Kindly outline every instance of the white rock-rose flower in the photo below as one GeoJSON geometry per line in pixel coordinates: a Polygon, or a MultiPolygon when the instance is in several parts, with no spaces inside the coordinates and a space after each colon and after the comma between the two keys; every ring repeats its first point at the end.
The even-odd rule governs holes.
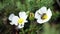
{"type": "Polygon", "coordinates": [[[12,25],[16,25],[18,29],[19,28],[23,28],[24,27],[24,23],[26,23],[28,21],[26,20],[28,16],[25,12],[19,12],[19,17],[14,15],[15,14],[11,14],[8,19],[12,22],[9,23],[12,25]]]}
{"type": "Polygon", "coordinates": [[[45,8],[47,7],[42,7],[42,8],[36,11],[35,13],[35,17],[37,20],[37,22],[41,24],[42,23],[49,21],[52,15],[52,13],[49,7],[49,9],[45,8]]]}

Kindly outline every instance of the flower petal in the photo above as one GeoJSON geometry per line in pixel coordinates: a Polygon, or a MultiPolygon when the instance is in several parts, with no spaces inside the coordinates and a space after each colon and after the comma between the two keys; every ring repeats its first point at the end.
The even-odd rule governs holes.
{"type": "Polygon", "coordinates": [[[52,16],[52,10],[51,12],[50,7],[47,11],[47,14],[50,16],[52,16]]]}
{"type": "Polygon", "coordinates": [[[41,24],[45,22],[40,19],[37,19],[37,22],[41,24]]]}
{"type": "Polygon", "coordinates": [[[19,12],[19,17],[26,19],[27,19],[27,16],[25,12],[19,12]]]}
{"type": "Polygon", "coordinates": [[[41,13],[46,13],[47,9],[45,6],[40,9],[41,13]]]}
{"type": "Polygon", "coordinates": [[[10,23],[11,25],[15,25],[11,22],[10,23]]]}
{"type": "Polygon", "coordinates": [[[35,17],[37,19],[39,19],[41,16],[39,12],[37,11],[36,10],[35,17]]]}
{"type": "Polygon", "coordinates": [[[20,24],[22,25],[18,25],[17,28],[19,29],[24,27],[24,24],[20,24]]]}
{"type": "Polygon", "coordinates": [[[8,18],[11,22],[12,19],[15,15],[14,14],[10,14],[9,18],[8,18]]]}
{"type": "Polygon", "coordinates": [[[18,16],[14,16],[12,19],[12,23],[15,25],[18,25],[17,20],[18,22],[19,17],[18,16]]]}
{"type": "Polygon", "coordinates": [[[25,22],[28,22],[26,19],[25,22]]]}

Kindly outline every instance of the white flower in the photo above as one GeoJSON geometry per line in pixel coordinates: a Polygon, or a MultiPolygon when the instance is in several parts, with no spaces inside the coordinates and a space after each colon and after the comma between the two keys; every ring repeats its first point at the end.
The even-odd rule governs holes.
{"type": "Polygon", "coordinates": [[[27,16],[25,12],[19,12],[19,17],[14,15],[15,14],[11,14],[8,19],[12,22],[9,23],[12,25],[16,25],[18,29],[19,28],[23,28],[24,27],[24,23],[28,22],[27,21],[26,18],[27,20],[27,16]]]}
{"type": "Polygon", "coordinates": [[[46,8],[47,7],[42,7],[41,9],[37,10],[35,14],[35,18],[37,19],[37,22],[41,24],[42,23],[49,21],[52,15],[52,14],[51,10],[46,8]]]}

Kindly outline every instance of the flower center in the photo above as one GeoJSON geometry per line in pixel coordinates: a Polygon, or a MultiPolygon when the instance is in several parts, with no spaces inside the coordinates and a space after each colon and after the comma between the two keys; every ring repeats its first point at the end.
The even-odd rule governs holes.
{"type": "Polygon", "coordinates": [[[22,24],[24,21],[24,19],[23,18],[19,18],[18,20],[18,24],[22,24]]]}
{"type": "Polygon", "coordinates": [[[46,13],[44,13],[41,18],[43,20],[47,19],[48,17],[46,13]]]}

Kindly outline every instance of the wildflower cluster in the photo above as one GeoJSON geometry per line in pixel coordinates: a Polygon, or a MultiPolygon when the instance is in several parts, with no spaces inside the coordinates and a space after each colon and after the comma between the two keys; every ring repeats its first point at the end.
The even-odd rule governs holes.
{"type": "Polygon", "coordinates": [[[49,9],[45,8],[47,7],[43,7],[41,8],[34,13],[36,14],[32,13],[29,13],[29,15],[25,12],[19,12],[19,17],[13,14],[10,14],[9,18],[7,18],[11,21],[10,24],[12,25],[16,25],[18,29],[25,27],[24,26],[24,24],[28,22],[27,18],[28,16],[31,22],[32,20],[36,19],[37,23],[41,24],[46,22],[49,21],[52,15],[52,13],[49,7],[49,9]]]}

